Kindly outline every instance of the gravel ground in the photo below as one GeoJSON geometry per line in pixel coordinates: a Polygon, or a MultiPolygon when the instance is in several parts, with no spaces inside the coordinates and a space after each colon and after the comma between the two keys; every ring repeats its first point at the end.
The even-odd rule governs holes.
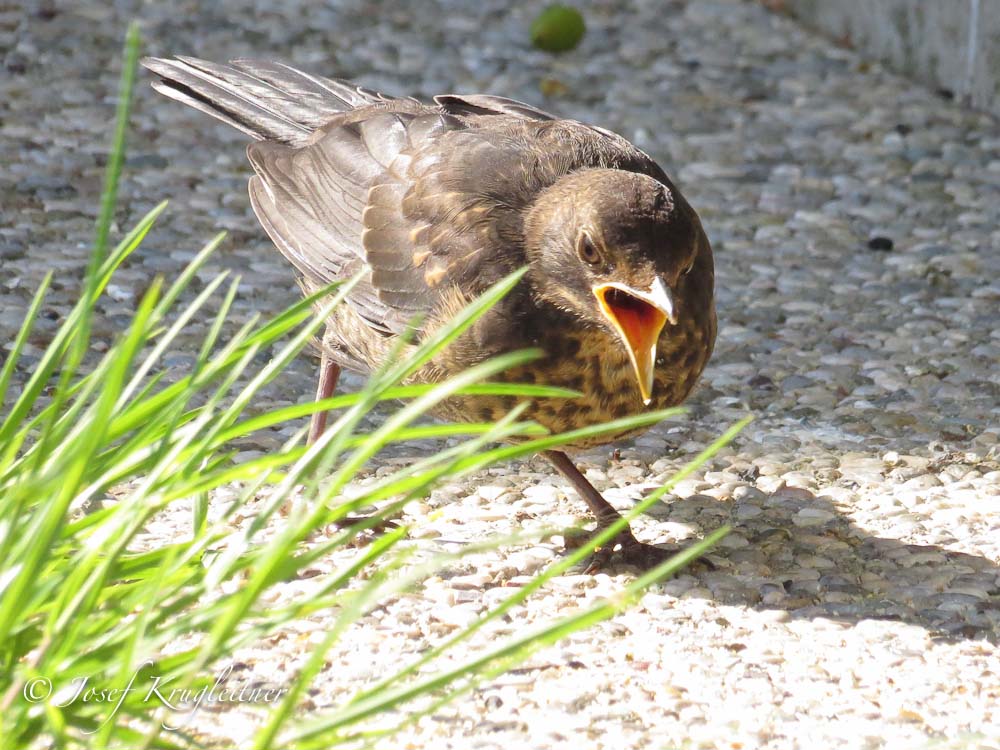
{"type": "MultiPolygon", "coordinates": [[[[71,305],[92,234],[122,34],[128,18],[141,18],[149,52],[223,59],[251,55],[279,58],[395,93],[423,96],[452,90],[500,93],[618,130],[660,159],[699,211],[716,250],[720,328],[717,348],[687,419],[667,422],[632,443],[585,453],[580,464],[614,503],[626,508],[749,409],[758,417],[733,446],[635,527],[649,541],[683,541],[730,522],[736,528],[712,557],[716,570],[685,574],[660,586],[632,611],[535,656],[527,666],[421,721],[391,747],[743,747],[806,748],[997,747],[1000,740],[1000,374],[1000,132],[996,121],[874,67],[748,2],[636,2],[587,5],[588,36],[577,51],[555,58],[528,48],[526,28],[537,8],[424,0],[400,6],[361,2],[218,3],[41,3],[0,6],[0,341],[10,341],[32,291],[49,268],[57,274],[42,326],[51,330],[71,305]]],[[[220,227],[231,232],[208,274],[226,266],[245,274],[235,318],[279,310],[297,294],[293,277],[250,214],[245,187],[248,172],[239,135],[141,87],[118,219],[123,228],[165,197],[173,207],[116,282],[97,329],[105,337],[120,329],[154,271],[172,274],[220,227]]],[[[310,701],[320,709],[471,619],[557,552],[541,544],[486,554],[371,614],[335,652],[310,701]]],[[[482,538],[525,524],[558,524],[581,518],[583,505],[541,460],[498,467],[463,484],[443,487],[410,510],[420,543],[482,538]]],[[[511,633],[621,588],[631,576],[563,576],[506,624],[511,633]]],[[[276,681],[299,666],[324,624],[320,618],[249,656],[255,678],[276,681]]],[[[268,393],[261,406],[306,400],[312,392],[315,363],[304,357],[268,393]]],[[[236,743],[255,726],[236,711],[211,719],[236,743]]],[[[153,531],[166,540],[180,526],[168,519],[153,531]]],[[[182,351],[167,362],[180,371],[193,359],[182,351]]],[[[198,323],[188,332],[192,351],[205,329],[198,323]]],[[[281,434],[246,447],[267,451],[281,434]]]]}

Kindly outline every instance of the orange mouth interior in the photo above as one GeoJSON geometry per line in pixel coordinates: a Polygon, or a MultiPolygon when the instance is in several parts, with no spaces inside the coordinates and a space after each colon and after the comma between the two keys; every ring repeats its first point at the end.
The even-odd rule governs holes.
{"type": "Polygon", "coordinates": [[[656,343],[659,333],[666,321],[666,316],[656,307],[615,287],[604,288],[601,301],[619,327],[622,334],[633,349],[642,350],[656,343]]]}
{"type": "Polygon", "coordinates": [[[667,320],[667,316],[657,307],[615,286],[605,285],[594,289],[602,310],[618,331],[625,343],[635,372],[643,402],[647,404],[651,401],[656,345],[661,331],[667,320]]]}

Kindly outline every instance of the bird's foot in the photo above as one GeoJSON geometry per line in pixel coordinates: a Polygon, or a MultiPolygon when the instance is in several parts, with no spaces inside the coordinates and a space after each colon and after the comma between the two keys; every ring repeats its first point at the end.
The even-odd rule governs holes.
{"type": "Polygon", "coordinates": [[[601,546],[596,548],[588,561],[584,572],[591,574],[607,570],[621,564],[633,566],[645,571],[653,568],[670,558],[677,552],[677,548],[665,548],[639,542],[630,530],[626,529],[601,546]]]}
{"type": "Polygon", "coordinates": [[[391,530],[399,528],[399,524],[391,519],[379,518],[372,516],[359,515],[361,516],[345,516],[332,521],[331,524],[336,527],[342,529],[347,529],[356,526],[365,525],[365,531],[378,535],[386,533],[391,530]]]}
{"type": "Polygon", "coordinates": [[[366,547],[391,530],[399,528],[398,522],[385,518],[378,518],[374,516],[360,515],[356,516],[345,516],[329,523],[334,527],[353,535],[343,541],[345,546],[358,549],[366,547]]]}
{"type": "MultiPolygon", "coordinates": [[[[630,529],[626,528],[605,544],[597,548],[584,563],[583,573],[590,574],[606,571],[621,565],[631,566],[644,571],[651,570],[683,550],[683,545],[653,545],[640,542],[635,538],[630,529]]],[[[702,572],[716,568],[709,560],[702,558],[687,565],[686,570],[694,572],[702,572]]]]}

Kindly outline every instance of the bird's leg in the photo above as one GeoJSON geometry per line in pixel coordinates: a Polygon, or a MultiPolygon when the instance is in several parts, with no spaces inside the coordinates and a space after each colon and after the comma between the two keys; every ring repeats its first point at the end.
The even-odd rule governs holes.
{"type": "MultiPolygon", "coordinates": [[[[338,382],[341,369],[324,351],[321,356],[320,372],[316,395],[316,400],[320,401],[333,396],[338,382]]],[[[329,410],[315,412],[312,416],[307,444],[312,445],[321,437],[325,429],[329,410]]],[[[366,516],[346,516],[334,521],[334,525],[341,528],[346,528],[370,519],[366,516]]],[[[390,520],[381,520],[371,528],[376,533],[383,533],[389,529],[394,528],[398,525],[390,520]]]]}
{"type": "MultiPolygon", "coordinates": [[[[625,562],[645,569],[651,568],[670,557],[675,552],[639,542],[634,536],[628,525],[604,546],[596,550],[593,559],[587,568],[588,572],[594,572],[604,567],[616,558],[625,562]]],[[[597,532],[604,530],[622,517],[601,495],[583,475],[566,454],[560,451],[546,450],[543,454],[567,480],[571,483],[597,520],[597,532]]]]}
{"type": "MultiPolygon", "coordinates": [[[[330,397],[334,394],[341,370],[340,366],[333,362],[325,351],[321,355],[320,373],[316,396],[316,400],[320,401],[330,397]]],[[[315,412],[312,416],[307,445],[313,445],[324,432],[329,411],[323,411],[315,412]]]]}

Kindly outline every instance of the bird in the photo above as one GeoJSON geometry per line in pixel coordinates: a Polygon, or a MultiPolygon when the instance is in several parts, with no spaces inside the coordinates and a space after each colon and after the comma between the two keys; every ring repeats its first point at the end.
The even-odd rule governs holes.
{"type": "MultiPolygon", "coordinates": [[[[489,94],[442,94],[428,102],[383,94],[343,79],[318,76],[279,62],[237,58],[225,65],[179,55],[141,61],[157,77],[152,88],[248,134],[249,198],[260,224],[297,273],[305,293],[360,274],[361,279],[327,321],[322,340],[317,400],[333,395],[342,367],[364,374],[380,367],[404,336],[420,340],[496,282],[522,267],[527,269],[517,286],[414,377],[435,383],[495,355],[531,347],[542,350],[542,358],[506,371],[500,381],[564,386],[582,394],[577,398],[539,398],[526,405],[525,417],[556,433],[681,404],[693,389],[712,354],[717,330],[712,249],[699,217],[661,167],[627,139],[607,129],[558,116],[513,99],[489,94]]],[[[592,571],[618,561],[647,568],[668,557],[664,548],[639,542],[627,526],[593,558],[592,571]]],[[[453,421],[495,421],[516,404],[515,397],[472,395],[449,399],[435,415],[453,421]]],[[[603,529],[621,518],[562,450],[543,453],[573,486],[603,529]]],[[[635,430],[582,440],[569,449],[599,445],[639,433],[635,430]]],[[[308,438],[314,442],[325,430],[326,412],[315,413],[308,438]]]]}

